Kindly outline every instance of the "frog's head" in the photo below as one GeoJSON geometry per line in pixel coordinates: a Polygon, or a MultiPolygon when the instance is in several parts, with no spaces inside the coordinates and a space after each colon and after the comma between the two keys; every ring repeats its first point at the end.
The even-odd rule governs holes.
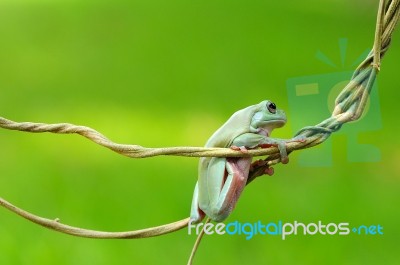
{"type": "Polygon", "coordinates": [[[269,137],[273,129],[281,127],[286,123],[287,119],[284,110],[278,109],[274,103],[266,99],[257,105],[258,109],[252,118],[251,123],[251,130],[258,133],[269,137]]]}

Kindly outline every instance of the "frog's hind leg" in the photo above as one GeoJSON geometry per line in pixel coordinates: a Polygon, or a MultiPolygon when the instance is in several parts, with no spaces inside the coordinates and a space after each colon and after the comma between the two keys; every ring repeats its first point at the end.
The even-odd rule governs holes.
{"type": "Polygon", "coordinates": [[[240,196],[240,195],[246,184],[251,163],[252,158],[247,157],[243,158],[227,158],[225,165],[225,177],[223,185],[221,189],[217,200],[211,205],[210,217],[215,221],[222,221],[227,218],[234,208],[240,196]]]}

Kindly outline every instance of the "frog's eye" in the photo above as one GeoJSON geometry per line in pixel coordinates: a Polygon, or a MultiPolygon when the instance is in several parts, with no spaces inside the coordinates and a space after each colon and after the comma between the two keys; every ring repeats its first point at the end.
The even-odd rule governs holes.
{"type": "Polygon", "coordinates": [[[276,112],[276,105],[272,102],[268,102],[267,105],[267,107],[270,113],[275,114],[276,112]]]}

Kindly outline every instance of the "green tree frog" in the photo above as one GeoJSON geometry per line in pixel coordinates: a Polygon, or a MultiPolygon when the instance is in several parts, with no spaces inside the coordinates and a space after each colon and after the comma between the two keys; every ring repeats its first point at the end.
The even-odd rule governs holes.
{"type": "MultiPolygon", "coordinates": [[[[213,221],[221,222],[227,218],[234,208],[242,191],[246,184],[252,161],[252,157],[233,158],[201,157],[199,163],[198,180],[194,192],[191,211],[191,222],[196,223],[201,221],[205,215],[209,216],[213,221]]],[[[283,110],[278,109],[274,103],[266,99],[260,103],[235,112],[208,140],[205,147],[217,147],[230,148],[244,152],[252,148],[276,146],[279,148],[282,163],[288,163],[288,158],[286,148],[286,143],[290,141],[296,141],[296,139],[289,140],[275,139],[269,137],[273,129],[281,127],[286,123],[286,116],[283,110]]],[[[265,173],[273,174],[270,171],[265,173]]]]}

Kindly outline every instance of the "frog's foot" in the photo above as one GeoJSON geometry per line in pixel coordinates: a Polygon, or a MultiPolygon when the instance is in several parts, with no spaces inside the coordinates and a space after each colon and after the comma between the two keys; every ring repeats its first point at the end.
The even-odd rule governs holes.
{"type": "Polygon", "coordinates": [[[259,159],[260,160],[256,160],[251,163],[250,167],[250,171],[252,171],[256,168],[259,168],[260,166],[264,166],[267,162],[263,160],[259,159]]]}
{"type": "Polygon", "coordinates": [[[269,167],[265,169],[264,173],[270,176],[272,176],[274,173],[274,169],[271,167],[269,167]]]}
{"type": "Polygon", "coordinates": [[[239,151],[243,153],[248,153],[248,151],[245,146],[239,146],[241,147],[236,146],[232,145],[234,146],[230,146],[231,149],[237,151],[239,151]]]}
{"type": "Polygon", "coordinates": [[[282,164],[286,164],[290,161],[289,160],[286,148],[286,143],[284,142],[278,142],[278,147],[280,155],[280,159],[282,164]]]}
{"type": "Polygon", "coordinates": [[[265,166],[267,163],[267,161],[260,159],[253,162],[253,164],[257,166],[265,166]]]}
{"type": "Polygon", "coordinates": [[[255,166],[257,168],[266,166],[268,167],[264,169],[264,174],[271,176],[274,174],[274,169],[272,167],[267,166],[268,161],[267,163],[267,161],[260,159],[255,161],[251,164],[251,166],[250,170],[253,170],[255,166]]]}
{"type": "Polygon", "coordinates": [[[255,161],[251,164],[250,171],[254,170],[255,167],[258,168],[266,165],[268,163],[264,160],[260,159],[255,161]]]}

